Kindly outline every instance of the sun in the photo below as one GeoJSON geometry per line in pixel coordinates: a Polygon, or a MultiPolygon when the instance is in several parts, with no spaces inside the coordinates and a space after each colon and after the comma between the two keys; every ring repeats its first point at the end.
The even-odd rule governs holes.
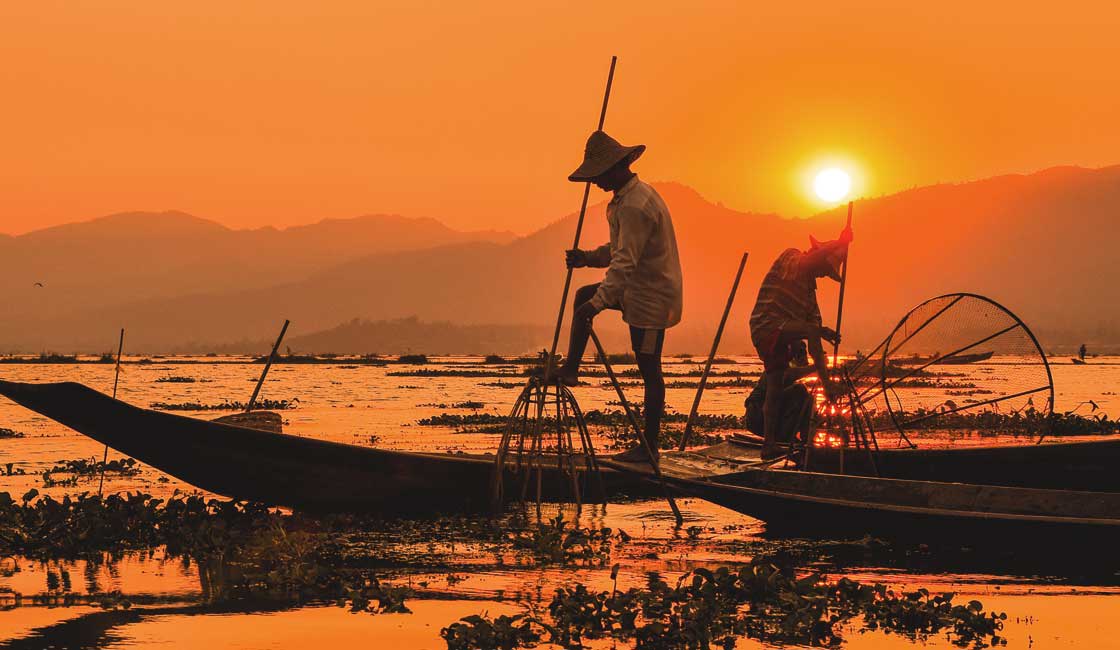
{"type": "Polygon", "coordinates": [[[821,200],[832,203],[838,202],[847,197],[851,189],[852,183],[850,175],[843,170],[835,167],[830,167],[822,170],[815,176],[813,183],[814,192],[821,200]]]}

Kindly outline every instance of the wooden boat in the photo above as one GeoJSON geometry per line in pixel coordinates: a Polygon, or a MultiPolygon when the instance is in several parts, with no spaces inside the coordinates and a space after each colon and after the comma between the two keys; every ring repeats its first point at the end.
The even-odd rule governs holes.
{"type": "MultiPolygon", "coordinates": [[[[34,384],[0,381],[0,394],[28,408],[201,489],[229,497],[319,511],[425,511],[480,510],[488,508],[494,457],[488,454],[419,453],[376,449],[259,430],[134,407],[77,383],[34,384]]],[[[1072,488],[1120,493],[1120,436],[1097,440],[1002,447],[974,447],[947,449],[884,449],[874,457],[879,475],[889,478],[1043,488],[1072,488]]],[[[608,496],[652,493],[652,487],[630,474],[607,469],[602,474],[608,496]]],[[[550,461],[544,466],[543,493],[546,499],[568,498],[571,485],[550,461]]],[[[728,442],[701,451],[715,458],[732,453],[736,463],[757,460],[757,446],[728,442]]],[[[819,449],[812,453],[812,469],[818,473],[838,473],[841,459],[839,450],[819,449]]],[[[849,450],[844,455],[844,473],[875,475],[868,452],[849,450]]],[[[520,485],[512,466],[506,466],[506,486],[520,485]]],[[[686,457],[695,452],[669,452],[665,458],[686,457]]],[[[585,472],[583,494],[594,494],[585,472]]]]}
{"type": "Polygon", "coordinates": [[[990,360],[994,355],[994,351],[953,355],[938,359],[938,355],[922,356],[917,354],[907,357],[898,358],[894,363],[908,365],[915,365],[931,363],[934,365],[959,365],[975,363],[990,360]]]}
{"type": "Polygon", "coordinates": [[[937,361],[935,365],[960,365],[980,362],[990,360],[994,354],[994,351],[989,351],[973,354],[962,354],[949,356],[937,361]]]}
{"type": "MultiPolygon", "coordinates": [[[[28,408],[201,489],[224,496],[313,511],[350,512],[440,512],[489,509],[490,486],[494,465],[493,455],[400,452],[325,441],[138,408],[76,383],[31,384],[0,381],[0,393],[28,408]]],[[[556,462],[545,463],[542,477],[543,497],[555,500],[570,496],[571,481],[559,473],[556,462]]],[[[650,489],[634,476],[605,469],[602,474],[607,493],[648,493],[650,489]]],[[[505,476],[506,486],[521,485],[510,465],[505,476]]],[[[593,494],[597,486],[589,485],[583,472],[585,494],[593,494]]]]}
{"type": "MultiPolygon", "coordinates": [[[[1089,535],[1100,533],[1113,540],[1120,532],[1120,493],[1011,487],[979,484],[882,478],[766,468],[739,449],[747,447],[733,441],[705,449],[665,457],[660,465],[663,477],[673,488],[766,521],[772,529],[798,531],[899,533],[925,536],[942,532],[953,535],[969,532],[1027,530],[1037,535],[1055,532],[1066,534],[1077,530],[1089,535]]],[[[608,466],[640,475],[653,482],[648,466],[625,464],[609,459],[602,461],[608,466]]]]}

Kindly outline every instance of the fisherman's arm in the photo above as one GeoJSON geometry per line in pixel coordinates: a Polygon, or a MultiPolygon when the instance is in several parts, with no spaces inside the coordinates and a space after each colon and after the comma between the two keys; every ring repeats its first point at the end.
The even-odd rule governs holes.
{"type": "Polygon", "coordinates": [[[609,266],[611,258],[610,246],[609,243],[591,250],[573,249],[566,251],[566,260],[568,268],[579,268],[583,267],[600,268],[605,268],[609,266]]]}
{"type": "Polygon", "coordinates": [[[622,295],[631,275],[636,268],[644,250],[655,228],[654,220],[640,210],[629,208],[619,209],[618,218],[619,225],[617,247],[610,255],[608,270],[595,295],[590,302],[597,311],[620,304],[622,295]]]}
{"type": "Polygon", "coordinates": [[[839,340],[839,335],[831,329],[823,326],[818,322],[795,320],[790,320],[785,323],[782,328],[783,333],[789,338],[802,338],[806,340],[809,353],[814,363],[812,367],[805,375],[816,372],[829,397],[836,395],[837,390],[835,385],[832,381],[827,364],[827,357],[823,348],[822,340],[834,343],[839,340]]]}

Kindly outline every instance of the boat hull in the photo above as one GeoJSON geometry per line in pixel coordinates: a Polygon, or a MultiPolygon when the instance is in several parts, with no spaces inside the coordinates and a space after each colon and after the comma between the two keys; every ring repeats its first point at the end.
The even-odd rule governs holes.
{"type": "MultiPolygon", "coordinates": [[[[415,453],[375,449],[253,429],[134,407],[77,383],[29,384],[0,381],[0,393],[24,406],[198,488],[228,497],[312,511],[343,512],[435,512],[490,509],[494,458],[486,455],[415,453]]],[[[541,487],[544,500],[571,499],[571,479],[558,470],[555,462],[543,464],[541,487]]],[[[602,473],[606,493],[646,493],[649,489],[633,476],[607,470],[602,473]]],[[[510,463],[506,468],[503,481],[507,495],[520,496],[525,474],[510,463]]],[[[598,486],[591,483],[588,472],[579,472],[583,498],[598,496],[598,486]]],[[[536,480],[526,496],[536,498],[536,480]]]]}
{"type": "Polygon", "coordinates": [[[1082,540],[1116,540],[1120,535],[1120,494],[875,478],[796,471],[755,469],[704,479],[666,477],[675,489],[767,522],[770,533],[869,534],[919,538],[926,541],[940,537],[973,540],[998,534],[1000,539],[1068,540],[1071,534],[1082,540]]]}
{"type": "Polygon", "coordinates": [[[874,454],[861,450],[846,450],[841,461],[841,453],[834,449],[813,449],[808,468],[816,472],[854,474],[889,478],[1026,487],[1112,492],[1120,492],[1120,439],[1113,437],[1090,440],[1004,446],[982,446],[939,449],[884,449],[874,454]]]}

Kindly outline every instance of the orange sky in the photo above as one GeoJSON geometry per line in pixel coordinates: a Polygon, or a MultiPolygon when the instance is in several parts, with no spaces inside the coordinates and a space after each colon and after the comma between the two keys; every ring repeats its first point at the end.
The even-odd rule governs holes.
{"type": "Polygon", "coordinates": [[[436,217],[458,228],[499,228],[525,232],[576,208],[581,189],[564,181],[594,123],[610,53],[621,59],[606,128],[621,139],[650,146],[638,169],[650,180],[680,180],[735,208],[807,214],[817,210],[801,181],[806,169],[829,155],[857,162],[869,195],[912,186],[1069,164],[1097,166],[1120,162],[1120,8],[1115,3],[879,2],[692,3],[705,9],[682,9],[685,3],[633,2],[585,3],[500,2],[477,6],[451,2],[182,2],[49,0],[6,4],[0,15],[0,126],[4,133],[0,166],[0,232],[14,232],[121,211],[180,209],[234,226],[285,225],[372,212],[436,217]]]}

